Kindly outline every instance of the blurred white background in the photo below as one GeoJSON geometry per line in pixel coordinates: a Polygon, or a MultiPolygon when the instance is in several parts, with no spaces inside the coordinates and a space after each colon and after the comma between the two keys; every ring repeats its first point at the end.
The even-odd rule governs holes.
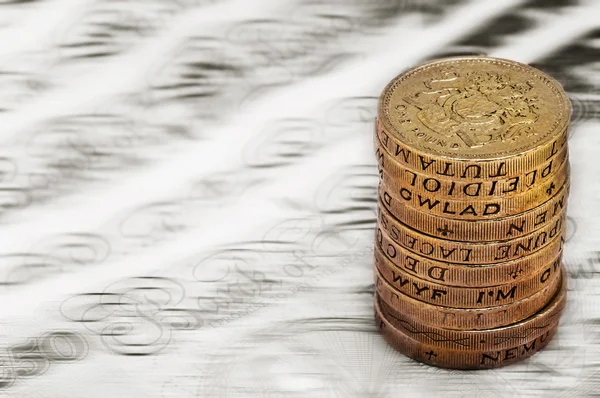
{"type": "Polygon", "coordinates": [[[214,397],[315,398],[595,396],[600,385],[600,227],[600,1],[591,0],[0,0],[0,370],[0,397],[70,398],[123,397],[214,397]],[[478,54],[505,57],[537,66],[560,80],[575,106],[570,142],[571,190],[565,262],[569,276],[569,302],[559,333],[546,350],[523,362],[494,371],[462,372],[431,368],[399,355],[378,336],[373,321],[372,253],[375,219],[377,171],[372,142],[377,97],[387,82],[406,69],[428,59],[457,54],[478,54]]]}

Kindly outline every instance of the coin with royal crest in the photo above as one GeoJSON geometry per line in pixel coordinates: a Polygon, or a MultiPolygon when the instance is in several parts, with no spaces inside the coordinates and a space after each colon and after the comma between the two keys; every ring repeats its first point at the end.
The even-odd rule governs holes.
{"type": "Polygon", "coordinates": [[[386,87],[379,101],[377,134],[382,146],[400,162],[420,172],[455,178],[492,178],[501,175],[516,175],[526,169],[532,169],[555,157],[566,144],[566,134],[571,108],[569,100],[558,82],[538,69],[512,61],[486,57],[458,57],[434,61],[415,68],[397,77],[386,87]]]}

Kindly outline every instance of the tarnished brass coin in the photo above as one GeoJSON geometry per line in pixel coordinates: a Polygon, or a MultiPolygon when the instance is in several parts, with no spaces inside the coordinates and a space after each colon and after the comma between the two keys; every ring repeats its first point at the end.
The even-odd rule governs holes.
{"type": "Polygon", "coordinates": [[[559,259],[547,265],[542,273],[529,278],[502,285],[477,287],[451,286],[422,280],[397,267],[392,263],[380,252],[376,249],[375,256],[375,266],[380,275],[395,289],[404,294],[421,301],[446,307],[470,309],[475,308],[483,308],[508,304],[530,296],[552,282],[553,278],[558,278],[560,274],[561,264],[559,259]]]}
{"type": "Polygon", "coordinates": [[[539,70],[513,61],[487,57],[456,57],[433,61],[410,70],[391,81],[380,97],[374,139],[380,177],[374,270],[377,295],[376,320],[386,340],[400,351],[424,363],[458,369],[475,369],[495,367],[525,358],[544,346],[555,333],[566,298],[566,275],[561,263],[566,204],[569,188],[568,133],[571,105],[560,84],[539,70]]]}
{"type": "Polygon", "coordinates": [[[415,299],[396,290],[382,277],[376,273],[375,284],[376,291],[383,301],[398,312],[422,325],[441,326],[448,329],[463,330],[476,330],[497,328],[517,322],[530,317],[545,307],[558,291],[562,280],[566,277],[563,269],[561,277],[552,279],[546,287],[529,297],[506,305],[483,308],[476,308],[466,309],[447,307],[431,304],[415,299]]]}
{"type": "Polygon", "coordinates": [[[389,223],[398,227],[399,222],[425,234],[447,240],[463,242],[479,242],[504,241],[530,234],[548,224],[566,209],[569,185],[565,185],[551,199],[538,207],[515,216],[491,220],[455,220],[437,216],[413,208],[403,201],[395,200],[391,197],[391,193],[380,187],[379,207],[385,207],[390,215],[388,219],[389,223]],[[386,203],[383,198],[389,198],[386,203]]]}
{"type": "Polygon", "coordinates": [[[570,102],[559,83],[544,73],[530,66],[507,60],[487,57],[458,57],[433,61],[413,69],[393,79],[384,90],[379,100],[377,133],[381,143],[396,160],[419,172],[457,179],[483,180],[517,176],[538,169],[557,155],[565,144],[571,109],[570,102]]]}
{"type": "Polygon", "coordinates": [[[564,147],[554,158],[540,167],[527,173],[523,177],[517,176],[508,178],[504,177],[488,181],[482,180],[476,181],[458,179],[427,175],[406,167],[393,159],[381,146],[377,139],[375,144],[380,176],[382,180],[386,178],[410,192],[418,192],[437,199],[463,200],[474,201],[494,201],[517,196],[535,189],[546,183],[541,191],[553,192],[552,183],[557,184],[553,180],[557,174],[566,172],[565,164],[568,157],[568,148],[564,147]]]}
{"type": "Polygon", "coordinates": [[[384,195],[384,201],[397,200],[421,211],[451,219],[464,220],[478,220],[504,218],[517,215],[543,204],[553,197],[568,181],[569,166],[568,162],[563,162],[557,169],[550,179],[527,191],[516,196],[489,198],[485,200],[465,195],[451,199],[445,199],[442,191],[442,182],[433,178],[425,178],[423,186],[416,188],[395,180],[384,172],[380,173],[381,179],[380,184],[383,190],[389,193],[390,198],[384,195]]]}
{"type": "Polygon", "coordinates": [[[375,304],[378,312],[397,329],[414,339],[423,343],[435,345],[436,347],[453,350],[482,351],[503,349],[526,342],[529,336],[544,330],[558,322],[566,301],[566,289],[559,289],[559,293],[539,312],[526,319],[516,323],[498,328],[483,330],[472,330],[460,331],[447,329],[443,327],[438,327],[423,325],[401,314],[391,307],[377,299],[375,304]]]}
{"type": "Polygon", "coordinates": [[[560,214],[554,220],[535,232],[509,241],[499,242],[487,242],[481,243],[448,241],[428,236],[409,228],[400,223],[390,223],[391,216],[385,207],[380,207],[378,213],[378,227],[386,231],[389,237],[401,246],[415,253],[427,258],[454,263],[478,265],[506,262],[532,254],[551,243],[553,239],[560,239],[564,232],[564,214],[560,214]]]}
{"type": "Polygon", "coordinates": [[[563,243],[562,239],[556,239],[551,243],[540,250],[528,256],[507,262],[483,265],[473,265],[457,264],[441,261],[432,260],[419,255],[397,244],[382,229],[376,228],[376,250],[382,252],[389,261],[402,270],[422,280],[445,285],[470,287],[495,286],[512,283],[519,280],[531,278],[536,275],[543,275],[548,272],[548,265],[556,262],[561,256],[563,243]]]}
{"type": "Polygon", "coordinates": [[[473,370],[499,367],[522,360],[534,354],[546,346],[556,333],[559,323],[557,322],[520,340],[520,343],[516,343],[507,348],[499,349],[492,348],[482,351],[470,351],[446,349],[433,344],[423,343],[412,338],[395,327],[380,313],[375,310],[375,317],[376,324],[386,342],[403,354],[417,361],[434,366],[452,369],[473,370]]]}

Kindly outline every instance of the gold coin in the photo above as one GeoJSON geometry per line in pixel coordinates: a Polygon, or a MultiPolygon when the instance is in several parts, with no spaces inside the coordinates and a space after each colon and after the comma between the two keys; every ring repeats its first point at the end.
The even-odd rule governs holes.
{"type": "Polygon", "coordinates": [[[503,241],[520,237],[534,232],[553,220],[566,209],[569,186],[568,184],[560,189],[551,199],[538,207],[515,216],[491,220],[455,220],[437,216],[415,209],[402,201],[392,199],[387,203],[383,201],[382,197],[391,197],[391,194],[384,189],[380,190],[379,207],[384,207],[390,215],[388,219],[389,223],[397,228],[400,223],[428,235],[448,240],[466,242],[480,242],[503,241]]]}
{"type": "Polygon", "coordinates": [[[421,280],[397,267],[386,258],[380,251],[375,250],[375,266],[378,273],[377,277],[382,277],[396,290],[406,295],[424,302],[446,307],[467,309],[492,307],[511,303],[529,297],[552,282],[553,278],[558,278],[561,268],[560,257],[552,263],[548,263],[540,274],[508,284],[478,287],[453,286],[421,280]]]}
{"type": "Polygon", "coordinates": [[[433,344],[422,343],[410,337],[394,327],[382,314],[375,311],[375,322],[385,341],[401,353],[413,359],[423,363],[443,368],[468,370],[494,368],[517,362],[534,354],[546,346],[557,332],[558,322],[520,340],[522,341],[504,349],[491,349],[483,351],[466,351],[445,349],[433,344]]]}
{"type": "Polygon", "coordinates": [[[509,241],[499,242],[489,242],[481,243],[448,241],[428,236],[409,228],[398,222],[390,223],[391,216],[385,207],[380,207],[378,213],[378,227],[384,230],[392,240],[401,246],[426,258],[454,263],[480,265],[511,261],[534,253],[551,243],[553,239],[560,239],[564,232],[564,226],[565,214],[560,214],[553,220],[542,228],[530,234],[509,241]]]}
{"type": "Polygon", "coordinates": [[[568,157],[568,147],[563,148],[559,154],[548,162],[543,164],[539,169],[535,169],[521,176],[506,178],[505,177],[487,181],[477,181],[449,179],[420,173],[397,162],[382,148],[378,140],[375,140],[376,154],[381,179],[387,177],[398,185],[411,191],[424,193],[439,199],[467,199],[471,201],[488,200],[492,201],[516,196],[537,188],[544,183],[549,182],[543,190],[549,189],[553,191],[551,187],[552,181],[556,174],[560,173],[568,157]]]}
{"type": "Polygon", "coordinates": [[[415,299],[396,290],[383,278],[376,274],[375,281],[375,286],[377,293],[386,304],[405,316],[423,325],[442,326],[447,329],[464,330],[472,330],[491,329],[515,323],[531,316],[541,310],[556,294],[566,276],[563,269],[561,277],[552,279],[546,287],[529,297],[506,305],[483,308],[473,308],[467,309],[447,307],[431,304],[415,299]]]}
{"type": "Polygon", "coordinates": [[[378,312],[395,328],[414,339],[423,343],[430,344],[440,348],[455,350],[476,351],[499,350],[526,342],[528,337],[557,323],[559,319],[566,302],[566,289],[560,289],[558,294],[539,312],[528,318],[519,322],[498,328],[483,330],[467,330],[461,331],[432,326],[424,325],[404,316],[391,307],[377,299],[375,304],[378,312]]]}
{"type": "Polygon", "coordinates": [[[554,196],[559,189],[567,183],[569,172],[568,162],[564,162],[556,171],[552,178],[524,193],[514,196],[497,198],[486,200],[479,200],[467,196],[463,196],[452,199],[446,199],[444,193],[440,193],[442,185],[437,179],[425,179],[424,189],[411,187],[393,179],[384,172],[380,174],[380,184],[383,190],[389,194],[383,196],[386,202],[394,200],[401,201],[414,208],[431,214],[441,216],[445,218],[461,220],[474,220],[493,219],[511,217],[532,209],[546,202],[554,196]]]}
{"type": "Polygon", "coordinates": [[[378,106],[378,135],[386,150],[402,163],[420,172],[458,179],[494,179],[501,176],[510,177],[537,169],[557,155],[565,144],[571,109],[569,100],[559,83],[541,71],[529,66],[508,60],[485,57],[457,57],[433,61],[413,69],[393,79],[383,91],[378,106]]]}
{"type": "Polygon", "coordinates": [[[542,166],[554,159],[559,159],[567,146],[568,131],[566,130],[550,145],[539,150],[535,159],[532,153],[528,156],[524,155],[517,159],[490,161],[477,160],[460,162],[456,160],[452,162],[446,158],[435,158],[404,145],[384,129],[381,123],[377,120],[375,129],[376,138],[389,155],[400,164],[419,172],[433,176],[458,180],[468,179],[472,181],[492,181],[502,178],[520,177],[524,178],[534,170],[543,170],[542,166]]]}
{"type": "Polygon", "coordinates": [[[548,264],[552,264],[561,257],[563,241],[558,239],[531,255],[511,261],[485,265],[472,265],[458,264],[428,259],[398,245],[382,230],[382,229],[376,228],[376,249],[383,253],[387,259],[397,267],[420,279],[445,285],[471,287],[494,286],[512,283],[518,280],[530,278],[535,275],[545,276],[548,271],[548,264]]]}

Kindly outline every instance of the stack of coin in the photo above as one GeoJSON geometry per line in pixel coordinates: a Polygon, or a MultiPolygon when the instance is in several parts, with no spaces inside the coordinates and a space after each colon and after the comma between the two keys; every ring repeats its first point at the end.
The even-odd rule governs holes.
{"type": "Polygon", "coordinates": [[[460,57],[433,61],[398,76],[386,87],[380,99],[375,131],[375,148],[380,172],[379,201],[374,271],[376,284],[375,309],[377,324],[388,343],[413,359],[436,366],[458,369],[472,369],[498,367],[528,357],[546,345],[555,333],[566,298],[566,281],[561,261],[566,201],[569,190],[567,136],[571,105],[559,83],[536,68],[506,60],[486,57],[460,57]]]}

